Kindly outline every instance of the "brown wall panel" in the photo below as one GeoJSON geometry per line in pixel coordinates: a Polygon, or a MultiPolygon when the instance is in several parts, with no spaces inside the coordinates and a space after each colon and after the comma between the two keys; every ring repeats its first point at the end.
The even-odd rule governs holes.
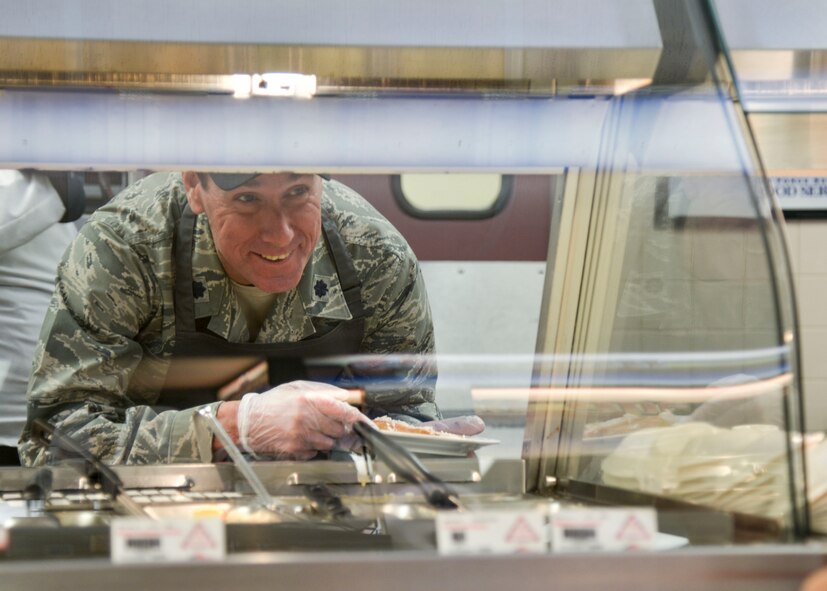
{"type": "Polygon", "coordinates": [[[546,260],[549,236],[552,185],[557,177],[545,175],[517,175],[514,179],[514,192],[504,209],[492,218],[480,220],[427,220],[414,218],[401,209],[393,196],[390,177],[386,175],[336,175],[336,179],[353,188],[366,198],[402,232],[420,260],[521,261],[537,261],[546,260]]]}

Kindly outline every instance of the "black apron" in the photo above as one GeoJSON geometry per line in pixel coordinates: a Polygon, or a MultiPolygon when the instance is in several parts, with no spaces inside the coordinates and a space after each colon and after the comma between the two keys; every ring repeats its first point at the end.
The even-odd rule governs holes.
{"type": "MultiPolygon", "coordinates": [[[[359,352],[364,332],[364,324],[367,314],[361,298],[361,282],[342,238],[332,220],[322,214],[322,234],[336,270],[344,297],[352,316],[350,320],[342,321],[326,334],[312,336],[296,342],[264,344],[252,343],[233,343],[206,329],[206,323],[195,322],[192,259],[195,226],[197,217],[187,204],[182,214],[173,248],[175,275],[174,308],[175,312],[175,339],[172,356],[172,365],[178,360],[205,357],[230,357],[266,359],[268,363],[268,382],[272,386],[298,379],[314,379],[305,361],[310,358],[354,354],[359,352]]],[[[180,389],[167,386],[162,391],[156,407],[182,409],[217,401],[215,388],[180,389]]],[[[331,375],[329,367],[324,374],[331,375]]]]}

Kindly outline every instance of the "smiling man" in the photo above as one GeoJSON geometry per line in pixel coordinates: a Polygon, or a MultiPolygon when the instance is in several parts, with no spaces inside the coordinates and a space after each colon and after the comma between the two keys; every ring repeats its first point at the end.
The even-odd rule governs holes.
{"type": "Polygon", "coordinates": [[[252,285],[264,292],[275,294],[289,291],[297,286],[321,234],[321,219],[323,184],[320,176],[294,174],[258,175],[248,178],[244,175],[199,175],[189,172],[182,175],[190,207],[195,214],[205,214],[208,219],[217,254],[230,279],[242,285],[252,285]]]}
{"type": "MultiPolygon", "coordinates": [[[[416,259],[402,236],[363,198],[340,183],[311,174],[215,174],[188,172],[154,174],[131,186],[92,215],[66,253],[59,267],[55,293],[43,326],[29,386],[29,424],[21,439],[20,454],[25,465],[56,461],[62,454],[42,447],[30,437],[31,419],[47,418],[107,463],[205,462],[220,454],[220,445],[194,416],[202,404],[212,404],[229,435],[247,452],[279,458],[307,459],[332,448],[357,420],[387,414],[416,421],[440,417],[433,400],[433,328],[423,280],[416,259]],[[362,413],[345,402],[348,393],[334,386],[305,380],[295,359],[355,353],[416,355],[402,378],[404,388],[369,389],[362,413]],[[185,398],[167,380],[180,360],[205,356],[261,357],[270,360],[270,390],[219,403],[202,392],[185,398]]],[[[351,367],[350,378],[360,377],[351,367]]]]}

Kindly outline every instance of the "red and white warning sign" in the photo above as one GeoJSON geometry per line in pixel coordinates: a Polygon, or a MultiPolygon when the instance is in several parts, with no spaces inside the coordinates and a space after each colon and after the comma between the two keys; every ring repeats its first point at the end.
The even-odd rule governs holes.
{"type": "Polygon", "coordinates": [[[221,560],[226,556],[225,525],[220,519],[181,519],[155,520],[140,518],[120,518],[112,521],[110,529],[110,549],[112,563],[176,562],[205,561],[221,560]]]}
{"type": "Polygon", "coordinates": [[[550,533],[552,552],[605,550],[612,551],[643,549],[653,549],[658,532],[656,511],[651,508],[561,508],[550,514],[550,533]]]}
{"type": "Polygon", "coordinates": [[[548,530],[545,511],[538,510],[480,510],[457,513],[438,513],[436,521],[436,528],[438,549],[441,554],[521,553],[544,553],[548,551],[548,530]]]}

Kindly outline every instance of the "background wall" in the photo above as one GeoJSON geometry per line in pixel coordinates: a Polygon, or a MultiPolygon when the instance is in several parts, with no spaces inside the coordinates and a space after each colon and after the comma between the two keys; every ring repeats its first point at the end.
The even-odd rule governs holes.
{"type": "Polygon", "coordinates": [[[807,414],[807,426],[821,428],[827,424],[827,309],[824,304],[827,300],[827,220],[788,220],[786,226],[789,249],[799,309],[800,338],[802,347],[802,375],[807,414]]]}

